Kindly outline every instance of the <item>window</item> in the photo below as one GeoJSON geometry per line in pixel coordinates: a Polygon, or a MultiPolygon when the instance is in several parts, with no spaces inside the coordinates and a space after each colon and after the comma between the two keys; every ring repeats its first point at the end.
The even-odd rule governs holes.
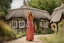
{"type": "Polygon", "coordinates": [[[43,28],[48,28],[48,22],[45,22],[44,20],[43,24],[43,28]]]}
{"type": "Polygon", "coordinates": [[[40,27],[44,28],[48,28],[49,26],[48,25],[48,21],[41,21],[40,23],[40,27]]]}
{"type": "Polygon", "coordinates": [[[40,27],[44,27],[42,25],[42,20],[40,23],[40,27]]]}
{"type": "Polygon", "coordinates": [[[17,21],[13,20],[15,21],[12,21],[12,28],[17,28],[17,24],[18,26],[17,21]]]}
{"type": "Polygon", "coordinates": [[[25,21],[19,21],[19,28],[25,28],[25,21]]]}

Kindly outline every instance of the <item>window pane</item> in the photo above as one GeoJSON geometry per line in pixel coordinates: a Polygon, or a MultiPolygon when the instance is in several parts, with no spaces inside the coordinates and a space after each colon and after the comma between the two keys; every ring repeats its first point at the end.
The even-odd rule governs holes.
{"type": "Polygon", "coordinates": [[[19,21],[19,28],[25,28],[25,21],[19,21]]]}
{"type": "Polygon", "coordinates": [[[43,22],[43,28],[48,28],[48,22],[43,22]]]}
{"type": "Polygon", "coordinates": [[[12,21],[12,28],[17,28],[17,21],[12,21]]]}
{"type": "Polygon", "coordinates": [[[44,27],[42,25],[42,22],[40,22],[40,27],[44,27]]]}

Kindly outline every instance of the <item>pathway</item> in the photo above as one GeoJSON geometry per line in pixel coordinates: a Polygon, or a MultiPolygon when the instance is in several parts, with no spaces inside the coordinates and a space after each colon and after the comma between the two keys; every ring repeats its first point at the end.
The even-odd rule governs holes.
{"type": "Polygon", "coordinates": [[[6,42],[2,42],[5,43],[43,43],[37,38],[43,35],[35,35],[34,37],[34,41],[26,41],[26,37],[23,37],[19,39],[6,42]]]}

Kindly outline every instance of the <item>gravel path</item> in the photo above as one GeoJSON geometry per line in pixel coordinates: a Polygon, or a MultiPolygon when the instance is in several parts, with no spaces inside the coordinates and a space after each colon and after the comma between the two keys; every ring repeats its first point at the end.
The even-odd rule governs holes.
{"type": "Polygon", "coordinates": [[[23,37],[19,39],[6,42],[2,42],[5,43],[43,43],[37,38],[43,35],[34,35],[34,41],[26,41],[26,37],[23,37]]]}

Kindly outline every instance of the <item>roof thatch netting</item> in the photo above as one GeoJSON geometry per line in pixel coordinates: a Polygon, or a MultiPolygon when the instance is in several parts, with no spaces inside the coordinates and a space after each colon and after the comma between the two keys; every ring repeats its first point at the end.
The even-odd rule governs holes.
{"type": "Polygon", "coordinates": [[[52,19],[50,17],[50,15],[47,11],[34,8],[30,7],[26,5],[25,0],[23,6],[19,7],[21,8],[15,9],[10,9],[8,13],[8,15],[6,15],[6,20],[7,20],[13,17],[20,17],[27,18],[28,12],[31,11],[34,17],[37,18],[47,18],[48,20],[52,19]]]}
{"type": "Polygon", "coordinates": [[[54,10],[51,16],[52,20],[51,18],[51,22],[56,22],[60,21],[61,17],[62,17],[62,13],[64,13],[64,2],[61,6],[55,9],[54,10]]]}

